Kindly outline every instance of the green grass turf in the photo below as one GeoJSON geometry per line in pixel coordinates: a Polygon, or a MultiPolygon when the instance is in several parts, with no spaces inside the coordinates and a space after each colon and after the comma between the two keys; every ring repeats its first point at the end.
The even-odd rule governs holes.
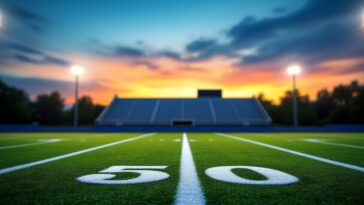
{"type": "Polygon", "coordinates": [[[289,149],[291,149],[313,155],[326,158],[333,160],[352,164],[357,165],[364,167],[364,135],[362,134],[345,133],[339,134],[313,133],[278,133],[262,135],[258,135],[251,133],[247,134],[237,133],[233,133],[233,135],[270,144],[289,149]],[[334,143],[352,145],[362,146],[362,149],[345,147],[336,146],[327,144],[316,143],[303,141],[303,139],[319,139],[334,143]]]}
{"type": "MultiPolygon", "coordinates": [[[[357,171],[339,167],[279,151],[248,143],[226,138],[212,134],[190,134],[190,139],[204,140],[205,139],[214,139],[214,143],[191,143],[195,158],[195,161],[199,168],[199,174],[201,177],[206,196],[209,204],[318,204],[362,204],[364,192],[363,173],[357,171]],[[290,185],[278,186],[267,186],[245,185],[230,184],[216,181],[209,178],[204,174],[204,170],[210,167],[219,166],[227,166],[234,165],[257,166],[276,169],[293,175],[301,179],[298,183],[290,185]]],[[[273,140],[275,145],[282,145],[287,143],[284,137],[280,138],[280,134],[274,134],[271,138],[264,140],[260,138],[252,136],[248,138],[258,141],[269,143],[273,140]]],[[[294,146],[284,146],[295,150],[299,150],[306,146],[310,147],[312,144],[304,144],[298,143],[294,146]]],[[[328,155],[335,159],[336,153],[332,150],[328,155]]],[[[243,177],[254,178],[248,173],[241,173],[243,177]]],[[[334,147],[336,150],[347,149],[349,148],[334,147]]],[[[248,134],[238,134],[247,138],[248,134]]],[[[358,150],[348,149],[356,152],[358,150]]],[[[286,137],[291,136],[288,133],[286,137]]]]}
{"type": "MultiPolygon", "coordinates": [[[[0,176],[0,204],[79,204],[169,204],[173,202],[175,191],[177,185],[180,153],[180,144],[172,141],[177,138],[180,138],[180,134],[160,134],[150,137],[98,150],[80,155],[57,161],[6,174],[0,176]],[[83,184],[75,180],[78,177],[90,174],[95,174],[102,170],[115,165],[168,165],[166,172],[172,176],[165,180],[158,182],[135,185],[97,185],[83,184]],[[161,143],[160,139],[165,139],[169,139],[161,143]]],[[[118,175],[118,179],[127,177],[118,175]]],[[[131,136],[136,136],[136,134],[128,134],[131,136]]],[[[100,139],[94,139],[99,143],[100,139]]]]}
{"type": "MultiPolygon", "coordinates": [[[[154,204],[173,204],[178,183],[181,148],[181,133],[164,133],[90,152],[64,159],[0,175],[0,204],[154,204]],[[102,170],[114,165],[124,165],[169,166],[164,171],[171,176],[167,179],[162,181],[142,184],[128,185],[94,185],[81,183],[75,180],[79,176],[95,174],[102,170]]],[[[364,204],[364,173],[336,166],[256,145],[219,136],[213,133],[188,133],[191,148],[200,181],[208,204],[364,204]],[[275,169],[291,174],[299,178],[299,182],[291,185],[241,185],[216,181],[205,175],[205,169],[213,167],[230,165],[257,166],[275,169]]],[[[98,136],[102,133],[0,133],[0,147],[35,142],[40,139],[64,139],[60,142],[10,149],[0,150],[0,169],[44,159],[141,135],[141,133],[124,133],[112,135],[98,136]]],[[[230,133],[233,135],[313,155],[364,167],[364,149],[359,149],[306,142],[301,139],[324,139],[330,142],[364,146],[364,134],[340,133],[230,133]]],[[[235,174],[249,179],[264,180],[265,177],[252,171],[236,169],[235,174]]],[[[117,179],[133,178],[137,174],[117,174],[117,179]]]]}
{"type": "Polygon", "coordinates": [[[40,139],[63,139],[59,142],[23,147],[8,149],[0,149],[0,168],[4,168],[17,165],[31,162],[44,159],[77,151],[120,140],[139,135],[142,133],[131,133],[121,134],[115,133],[115,135],[111,135],[110,133],[70,133],[72,134],[64,133],[33,133],[31,134],[21,133],[19,134],[0,134],[0,142],[0,147],[4,146],[17,145],[36,142],[40,139]],[[12,137],[16,139],[11,139],[12,137]]]}

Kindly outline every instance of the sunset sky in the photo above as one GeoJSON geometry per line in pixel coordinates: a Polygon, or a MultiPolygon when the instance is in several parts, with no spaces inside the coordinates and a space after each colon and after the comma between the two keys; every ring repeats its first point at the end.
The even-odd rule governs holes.
{"type": "Polygon", "coordinates": [[[97,0],[2,0],[0,4],[2,23],[0,30],[0,79],[6,83],[26,90],[33,99],[39,94],[57,90],[65,97],[68,104],[73,103],[74,79],[69,70],[71,65],[81,65],[87,70],[80,83],[81,95],[90,95],[96,103],[107,104],[116,93],[121,97],[195,97],[197,88],[223,88],[225,97],[250,97],[262,92],[269,98],[277,100],[286,90],[291,89],[291,80],[286,71],[286,67],[291,64],[301,64],[303,71],[298,78],[298,85],[301,93],[308,94],[314,100],[316,91],[323,88],[330,88],[340,83],[348,83],[354,79],[364,82],[364,1],[360,0],[202,0],[97,0]]]}

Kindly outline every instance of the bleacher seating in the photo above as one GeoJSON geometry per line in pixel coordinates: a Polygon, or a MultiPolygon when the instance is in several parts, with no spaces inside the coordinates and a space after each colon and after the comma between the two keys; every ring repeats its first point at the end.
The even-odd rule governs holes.
{"type": "Polygon", "coordinates": [[[257,99],[253,98],[247,98],[231,99],[211,97],[167,99],[166,98],[140,99],[124,99],[115,97],[109,106],[102,113],[97,120],[97,125],[112,126],[172,126],[177,122],[190,122],[192,126],[255,126],[268,125],[271,123],[271,119],[257,99]]]}

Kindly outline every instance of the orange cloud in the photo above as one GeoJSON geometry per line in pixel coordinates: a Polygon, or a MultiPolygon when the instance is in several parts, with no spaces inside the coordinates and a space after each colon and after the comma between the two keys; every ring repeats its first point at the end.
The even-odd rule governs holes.
{"type": "MultiPolygon", "coordinates": [[[[225,97],[250,97],[262,92],[270,99],[277,101],[286,91],[291,89],[291,78],[286,73],[285,69],[286,61],[282,60],[266,63],[250,65],[244,64],[236,67],[236,60],[227,59],[222,57],[215,58],[199,62],[184,62],[162,57],[147,58],[142,60],[151,62],[159,68],[152,69],[142,64],[132,64],[130,59],[118,59],[89,56],[74,56],[67,57],[72,62],[82,65],[86,68],[86,74],[81,77],[80,86],[81,95],[91,95],[96,103],[108,104],[116,93],[121,97],[195,97],[197,88],[223,88],[225,97]]],[[[304,73],[298,77],[298,86],[302,94],[308,93],[311,98],[315,98],[316,92],[323,88],[331,88],[340,83],[347,83],[354,79],[364,79],[364,71],[346,72],[352,67],[361,64],[364,60],[359,59],[346,59],[326,61],[316,65],[317,71],[304,73]]],[[[58,80],[72,85],[74,79],[67,68],[57,67],[18,64],[16,69],[4,69],[3,72],[24,76],[58,80]]],[[[73,103],[73,90],[59,90],[65,97],[68,104],[73,103]]]]}

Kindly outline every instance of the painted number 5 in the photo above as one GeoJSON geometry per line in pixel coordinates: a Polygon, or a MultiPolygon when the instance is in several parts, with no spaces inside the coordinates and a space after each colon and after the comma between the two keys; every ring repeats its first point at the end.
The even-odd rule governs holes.
{"type": "Polygon", "coordinates": [[[161,171],[151,170],[149,169],[164,169],[168,166],[112,166],[104,170],[100,171],[100,174],[93,174],[82,176],[77,178],[77,180],[84,183],[101,184],[113,185],[128,184],[134,184],[152,182],[159,181],[168,178],[169,174],[161,171]],[[112,173],[135,173],[140,174],[138,177],[130,179],[120,180],[113,180],[111,179],[117,176],[112,173]]]}

